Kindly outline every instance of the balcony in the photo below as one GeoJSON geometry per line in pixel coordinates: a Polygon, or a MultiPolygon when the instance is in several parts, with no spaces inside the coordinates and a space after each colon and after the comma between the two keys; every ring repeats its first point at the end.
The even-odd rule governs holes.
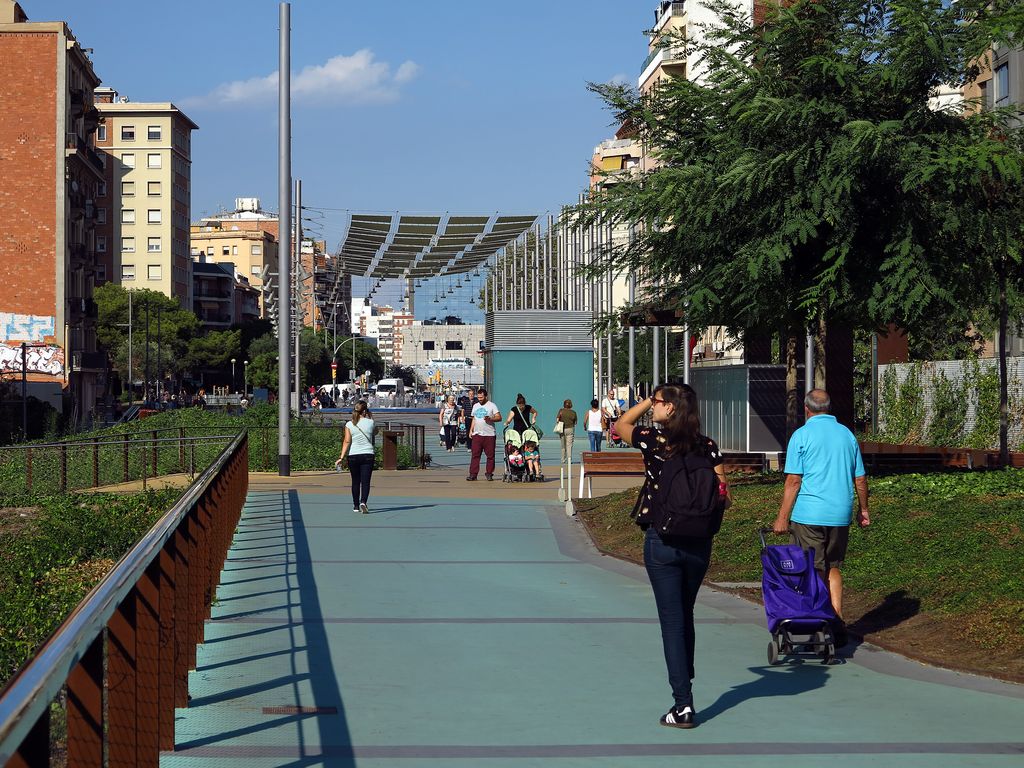
{"type": "Polygon", "coordinates": [[[73,297],[69,297],[67,301],[68,303],[68,313],[69,323],[73,324],[82,320],[95,320],[98,316],[98,306],[95,300],[91,298],[73,297]]]}
{"type": "Polygon", "coordinates": [[[103,161],[91,146],[80,136],[75,132],[67,132],[65,144],[66,157],[76,157],[96,175],[97,179],[102,181],[104,177],[104,170],[103,161]]]}
{"type": "Polygon", "coordinates": [[[107,366],[107,360],[106,353],[99,352],[71,351],[71,364],[70,368],[72,372],[89,373],[100,373],[106,370],[107,366]]]}
{"type": "Polygon", "coordinates": [[[649,34],[655,34],[664,28],[671,18],[686,15],[685,2],[662,2],[659,10],[655,12],[656,22],[649,34]]]}

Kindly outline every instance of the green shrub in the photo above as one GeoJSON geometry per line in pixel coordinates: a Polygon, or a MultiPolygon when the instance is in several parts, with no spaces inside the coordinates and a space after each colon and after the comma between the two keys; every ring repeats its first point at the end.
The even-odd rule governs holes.
{"type": "Polygon", "coordinates": [[[963,445],[963,435],[967,410],[967,399],[960,382],[947,378],[942,371],[938,371],[932,380],[932,410],[927,432],[927,441],[928,445],[957,447],[963,445]]]}

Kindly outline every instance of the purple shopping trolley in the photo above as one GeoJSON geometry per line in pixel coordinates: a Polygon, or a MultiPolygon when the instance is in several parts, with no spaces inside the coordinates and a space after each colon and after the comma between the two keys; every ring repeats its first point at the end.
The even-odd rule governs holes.
{"type": "Polygon", "coordinates": [[[779,662],[780,657],[807,654],[821,657],[824,663],[831,663],[835,656],[836,644],[833,627],[837,620],[826,585],[814,567],[814,550],[805,550],[797,545],[767,545],[764,536],[769,530],[762,528],[759,532],[761,544],[761,559],[763,567],[762,586],[764,604],[769,631],[772,637],[768,647],[768,662],[773,665],[779,662]]]}

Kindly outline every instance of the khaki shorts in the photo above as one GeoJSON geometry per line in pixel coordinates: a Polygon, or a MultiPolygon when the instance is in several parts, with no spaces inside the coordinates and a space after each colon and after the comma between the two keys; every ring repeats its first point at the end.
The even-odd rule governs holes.
{"type": "Polygon", "coordinates": [[[804,549],[814,549],[814,567],[821,573],[826,575],[831,568],[841,569],[846,555],[849,533],[849,525],[839,526],[808,525],[790,521],[791,543],[799,545],[804,549]]]}

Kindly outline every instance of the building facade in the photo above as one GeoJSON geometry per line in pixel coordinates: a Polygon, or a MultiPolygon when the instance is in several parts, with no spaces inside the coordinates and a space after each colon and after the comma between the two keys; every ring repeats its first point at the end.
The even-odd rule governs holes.
{"type": "Polygon", "coordinates": [[[6,379],[21,377],[23,349],[31,393],[58,406],[66,392],[75,424],[87,420],[103,395],[107,359],[96,347],[96,306],[91,294],[96,278],[95,210],[104,183],[102,161],[91,145],[100,118],[93,102],[93,91],[100,82],[87,55],[65,22],[32,22],[14,0],[0,0],[0,144],[0,222],[0,374],[6,379]]]}
{"type": "Polygon", "coordinates": [[[408,367],[417,367],[429,365],[431,361],[446,360],[466,360],[470,366],[481,366],[483,359],[481,355],[485,337],[485,326],[480,324],[454,325],[431,325],[415,323],[402,329],[401,365],[408,367]]]}
{"type": "Polygon", "coordinates": [[[97,211],[102,211],[99,237],[105,264],[110,264],[107,279],[129,288],[145,288],[161,292],[186,308],[192,308],[192,283],[189,232],[191,196],[191,132],[199,127],[172,103],[133,103],[110,88],[101,88],[96,91],[97,106],[103,122],[96,134],[96,148],[106,157],[105,196],[97,211]]]}

